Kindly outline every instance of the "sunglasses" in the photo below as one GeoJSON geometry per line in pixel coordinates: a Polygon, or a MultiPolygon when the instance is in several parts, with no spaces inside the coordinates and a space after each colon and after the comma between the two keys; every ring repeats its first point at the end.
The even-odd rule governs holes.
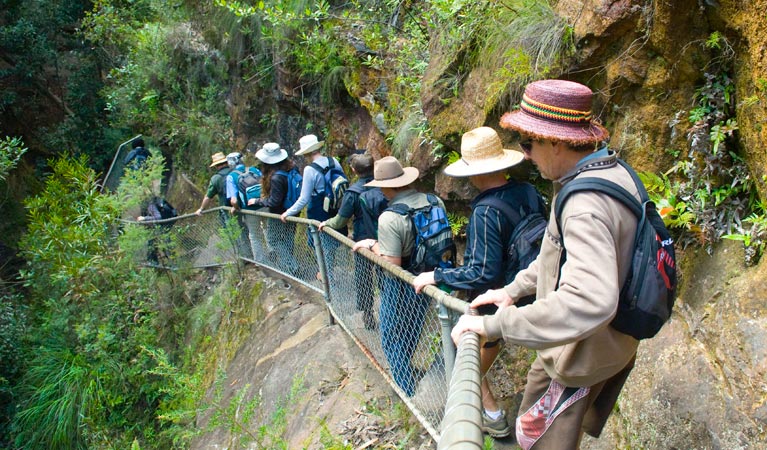
{"type": "Polygon", "coordinates": [[[529,138],[519,142],[519,145],[524,152],[528,154],[531,153],[532,147],[532,139],[529,138]]]}

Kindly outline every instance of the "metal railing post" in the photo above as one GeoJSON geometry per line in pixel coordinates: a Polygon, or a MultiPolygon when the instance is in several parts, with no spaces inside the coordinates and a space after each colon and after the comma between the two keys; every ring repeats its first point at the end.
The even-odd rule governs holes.
{"type": "Polygon", "coordinates": [[[453,370],[455,363],[456,348],[451,337],[452,325],[453,327],[452,315],[447,306],[442,303],[438,303],[438,316],[441,326],[441,334],[445,366],[446,380],[449,386],[451,380],[453,370]]]}
{"type": "MultiPolygon", "coordinates": [[[[314,224],[307,225],[314,244],[315,254],[317,261],[324,292],[323,293],[326,303],[330,304],[332,299],[331,296],[329,283],[329,279],[325,262],[324,253],[320,239],[320,232],[314,224]]],[[[335,319],[332,314],[328,310],[329,322],[333,326],[335,323],[335,319]]]]}

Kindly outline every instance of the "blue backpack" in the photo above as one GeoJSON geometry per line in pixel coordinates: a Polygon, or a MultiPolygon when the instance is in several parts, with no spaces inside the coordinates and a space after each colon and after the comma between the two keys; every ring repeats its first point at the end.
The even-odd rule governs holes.
{"type": "Polygon", "coordinates": [[[231,171],[234,181],[234,183],[238,191],[238,201],[241,208],[248,208],[248,201],[252,199],[259,199],[261,196],[261,189],[262,173],[257,167],[250,167],[244,172],[235,169],[231,171]]]}
{"type": "Polygon", "coordinates": [[[124,164],[127,169],[133,170],[137,170],[141,168],[145,164],[147,160],[150,155],[148,151],[143,147],[138,147],[129,152],[124,161],[124,164]]]}
{"type": "Polygon", "coordinates": [[[275,173],[285,176],[287,179],[287,192],[282,205],[287,209],[289,208],[299,199],[302,187],[302,176],[296,167],[292,167],[289,171],[279,170],[275,173]]]}
{"type": "Polygon", "coordinates": [[[451,227],[445,211],[440,205],[435,195],[426,193],[429,203],[426,207],[414,209],[402,203],[396,203],[388,207],[385,211],[392,211],[409,217],[414,228],[416,237],[414,246],[410,257],[403,261],[402,267],[417,275],[423,272],[432,270],[438,267],[449,268],[455,267],[456,248],[451,227]]]}
{"type": "Polygon", "coordinates": [[[326,212],[335,214],[340,207],[343,196],[349,185],[348,178],[340,167],[336,165],[332,157],[326,157],[328,162],[327,167],[322,167],[316,163],[309,164],[324,176],[324,187],[321,193],[325,197],[323,203],[323,208],[326,212]]]}

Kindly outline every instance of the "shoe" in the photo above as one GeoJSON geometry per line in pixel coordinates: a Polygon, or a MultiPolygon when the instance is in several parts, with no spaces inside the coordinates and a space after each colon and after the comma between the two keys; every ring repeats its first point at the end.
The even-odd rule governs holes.
{"type": "Polygon", "coordinates": [[[490,418],[483,409],[482,416],[483,423],[482,424],[482,431],[488,434],[494,438],[505,438],[511,434],[512,428],[508,422],[505,411],[501,410],[501,416],[495,420],[490,419],[490,418]]]}

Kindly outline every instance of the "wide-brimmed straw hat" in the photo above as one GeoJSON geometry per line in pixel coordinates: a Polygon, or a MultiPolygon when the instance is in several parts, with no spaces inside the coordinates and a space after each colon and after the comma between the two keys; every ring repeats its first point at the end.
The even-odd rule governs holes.
{"type": "Polygon", "coordinates": [[[466,177],[500,171],[517,164],[524,160],[524,154],[516,150],[504,149],[499,136],[495,130],[489,127],[479,127],[463,134],[461,142],[461,158],[444,169],[444,174],[455,177],[466,177]]]}
{"type": "Polygon", "coordinates": [[[288,155],[287,151],[283,149],[276,143],[265,143],[263,147],[256,152],[256,157],[261,161],[266,164],[275,164],[280,162],[286,159],[288,155]]]}
{"type": "Polygon", "coordinates": [[[398,160],[392,156],[388,156],[378,160],[374,164],[374,180],[369,182],[364,186],[373,187],[380,187],[395,188],[405,186],[410,184],[418,178],[419,174],[419,169],[412,167],[407,167],[403,168],[398,160]]]}
{"type": "Polygon", "coordinates": [[[211,156],[212,162],[210,166],[211,168],[226,163],[226,155],[221,152],[217,152],[211,156]]]}
{"type": "Polygon", "coordinates": [[[540,80],[527,85],[518,111],[505,113],[501,118],[500,125],[505,128],[515,130],[536,139],[562,141],[576,145],[594,143],[606,140],[609,136],[609,132],[593,118],[592,107],[593,93],[588,87],[578,83],[564,80],[540,80]]]}
{"type": "Polygon", "coordinates": [[[321,148],[325,141],[318,141],[318,139],[315,135],[311,134],[301,137],[299,140],[299,150],[294,155],[303,155],[317,151],[321,148]]]}

